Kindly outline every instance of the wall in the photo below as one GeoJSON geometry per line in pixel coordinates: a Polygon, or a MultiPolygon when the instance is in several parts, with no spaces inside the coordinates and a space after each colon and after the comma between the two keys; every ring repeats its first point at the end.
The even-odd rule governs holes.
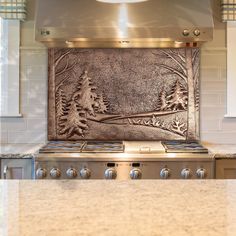
{"type": "Polygon", "coordinates": [[[202,49],[201,62],[201,73],[200,77],[201,85],[201,94],[200,125],[201,127],[200,132],[201,136],[201,140],[214,143],[226,143],[224,144],[236,143],[236,118],[223,118],[226,113],[226,85],[227,81],[226,68],[226,37],[225,24],[220,23],[221,19],[220,12],[220,1],[214,1],[214,21],[215,25],[214,36],[214,40],[204,45],[202,49]]]}
{"type": "Polygon", "coordinates": [[[20,60],[20,111],[24,118],[1,118],[1,143],[44,143],[47,139],[47,50],[40,44],[34,41],[34,24],[33,20],[34,16],[34,1],[28,1],[29,14],[26,22],[22,23],[21,28],[21,37],[20,60]]]}
{"type": "MultiPolygon", "coordinates": [[[[21,47],[21,86],[20,91],[21,95],[20,108],[24,118],[1,118],[1,143],[41,143],[46,142],[47,138],[47,50],[42,46],[34,41],[34,28],[33,15],[34,1],[28,1],[30,12],[28,16],[28,21],[22,24],[21,47]]],[[[220,22],[220,7],[219,9],[220,0],[213,0],[214,8],[214,17],[215,23],[214,40],[204,45],[201,51],[201,69],[200,73],[201,85],[201,105],[200,109],[201,115],[200,120],[201,128],[200,132],[201,136],[201,140],[216,143],[236,143],[236,119],[224,118],[226,111],[226,58],[225,35],[225,25],[220,22]]]]}

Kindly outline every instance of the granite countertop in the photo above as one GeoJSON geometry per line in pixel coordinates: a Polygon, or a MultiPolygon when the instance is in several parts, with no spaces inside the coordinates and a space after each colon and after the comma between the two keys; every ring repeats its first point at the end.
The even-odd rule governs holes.
{"type": "Polygon", "coordinates": [[[85,236],[90,235],[103,236],[138,235],[153,236],[164,235],[187,236],[191,235],[218,236],[235,236],[236,228],[236,180],[207,180],[203,181],[181,180],[171,180],[167,181],[155,180],[121,181],[89,180],[60,181],[46,180],[30,181],[0,180],[0,210],[0,235],[25,235],[29,236],[40,235],[61,236],[78,235],[85,236]]]}
{"type": "Polygon", "coordinates": [[[19,159],[26,158],[33,158],[35,153],[39,152],[37,151],[45,144],[1,144],[0,149],[0,158],[14,158],[12,159],[21,158],[19,159]]]}
{"type": "Polygon", "coordinates": [[[236,158],[236,144],[217,144],[203,143],[204,146],[209,149],[209,152],[213,154],[215,158],[236,158]]]}
{"type": "Polygon", "coordinates": [[[30,159],[34,158],[34,154],[13,154],[9,153],[11,154],[0,154],[0,159],[30,159]]]}

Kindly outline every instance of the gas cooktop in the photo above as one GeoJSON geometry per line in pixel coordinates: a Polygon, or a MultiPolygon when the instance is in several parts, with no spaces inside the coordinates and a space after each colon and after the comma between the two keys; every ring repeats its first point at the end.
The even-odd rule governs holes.
{"type": "Polygon", "coordinates": [[[150,142],[146,141],[139,142],[107,141],[51,141],[39,150],[39,153],[119,153],[123,153],[126,145],[126,152],[139,153],[164,153],[162,152],[171,153],[208,153],[208,150],[202,146],[199,142],[195,141],[180,141],[175,141],[150,142]]]}

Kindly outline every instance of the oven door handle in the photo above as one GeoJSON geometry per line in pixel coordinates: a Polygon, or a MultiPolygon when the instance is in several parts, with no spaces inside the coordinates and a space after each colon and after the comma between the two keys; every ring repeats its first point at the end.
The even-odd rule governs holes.
{"type": "Polygon", "coordinates": [[[7,179],[8,166],[6,164],[3,169],[3,178],[6,179],[7,179]]]}

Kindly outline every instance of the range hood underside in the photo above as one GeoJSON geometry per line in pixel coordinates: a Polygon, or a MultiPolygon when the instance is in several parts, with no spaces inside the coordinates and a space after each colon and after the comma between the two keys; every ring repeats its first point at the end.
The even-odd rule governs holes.
{"type": "Polygon", "coordinates": [[[149,0],[143,3],[127,4],[126,5],[101,3],[94,0],[66,0],[38,0],[37,4],[36,15],[35,36],[37,40],[49,47],[108,48],[151,48],[164,47],[162,48],[174,47],[199,46],[203,42],[212,40],[213,36],[213,24],[212,13],[209,0],[149,0]]]}
{"type": "Polygon", "coordinates": [[[71,29],[55,28],[49,27],[46,29],[42,29],[37,35],[37,39],[42,42],[48,47],[52,48],[56,47],[81,48],[129,48],[168,48],[170,47],[179,48],[188,46],[193,47],[200,46],[203,42],[207,41],[212,40],[213,28],[201,28],[201,35],[195,36],[193,33],[196,28],[191,29],[188,31],[192,32],[192,37],[186,37],[181,34],[185,29],[177,28],[153,29],[150,33],[146,30],[137,28],[129,31],[129,38],[113,37],[118,34],[114,29],[106,28],[106,33],[98,32],[94,29],[87,29],[85,30],[69,28],[71,29]],[[74,32],[78,32],[79,31],[87,33],[80,33],[76,35],[74,32]],[[106,38],[102,37],[102,35],[106,35],[106,38]],[[47,33],[51,35],[47,37],[47,33]],[[81,35],[86,36],[81,38],[81,35]]]}
{"type": "Polygon", "coordinates": [[[149,38],[151,39],[126,39],[120,40],[122,39],[107,40],[107,41],[103,39],[101,40],[95,39],[97,40],[87,39],[76,39],[63,41],[63,40],[41,41],[46,46],[50,48],[174,48],[193,47],[197,47],[201,46],[203,42],[185,42],[171,41],[173,40],[167,41],[158,39],[158,40],[154,38],[155,39],[149,38]]]}

